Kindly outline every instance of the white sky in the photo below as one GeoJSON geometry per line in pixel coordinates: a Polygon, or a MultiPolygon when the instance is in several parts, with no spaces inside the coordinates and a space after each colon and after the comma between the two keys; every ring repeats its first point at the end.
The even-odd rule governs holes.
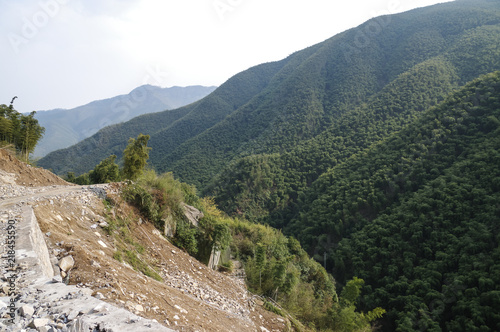
{"type": "Polygon", "coordinates": [[[72,108],[92,101],[127,93],[145,83],[161,86],[220,85],[234,74],[260,63],[279,60],[294,52],[324,40],[376,16],[395,13],[447,1],[443,0],[209,0],[0,0],[0,104],[9,104],[12,97],[18,95],[14,107],[21,112],[59,108],[72,108]]]}

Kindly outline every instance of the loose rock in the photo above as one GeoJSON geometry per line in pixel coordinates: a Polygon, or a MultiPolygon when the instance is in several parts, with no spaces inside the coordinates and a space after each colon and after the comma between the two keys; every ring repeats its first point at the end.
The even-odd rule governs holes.
{"type": "Polygon", "coordinates": [[[74,266],[74,260],[72,256],[70,255],[61,259],[58,264],[62,271],[67,272],[74,266]]]}
{"type": "Polygon", "coordinates": [[[32,317],[34,313],[34,308],[31,306],[26,304],[19,308],[19,312],[21,316],[26,317],[32,317]]]}

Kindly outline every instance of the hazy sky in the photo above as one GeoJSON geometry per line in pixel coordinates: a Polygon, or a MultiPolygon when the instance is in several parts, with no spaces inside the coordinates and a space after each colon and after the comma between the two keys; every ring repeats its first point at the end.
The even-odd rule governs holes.
{"type": "Polygon", "coordinates": [[[238,72],[260,63],[279,60],[294,52],[324,40],[376,16],[395,13],[447,1],[443,0],[247,0],[0,0],[0,104],[8,104],[13,96],[19,96],[14,105],[18,111],[25,112],[58,108],[72,108],[92,101],[130,92],[134,88],[146,83],[160,86],[219,85],[238,72]]]}

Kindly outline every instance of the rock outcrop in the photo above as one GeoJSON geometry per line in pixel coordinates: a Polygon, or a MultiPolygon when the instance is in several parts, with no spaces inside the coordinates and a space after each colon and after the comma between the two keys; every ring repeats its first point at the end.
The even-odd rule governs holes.
{"type": "Polygon", "coordinates": [[[190,222],[193,226],[198,227],[199,220],[204,216],[203,212],[202,212],[194,207],[184,203],[183,202],[182,207],[184,211],[184,216],[188,222],[190,222]]]}

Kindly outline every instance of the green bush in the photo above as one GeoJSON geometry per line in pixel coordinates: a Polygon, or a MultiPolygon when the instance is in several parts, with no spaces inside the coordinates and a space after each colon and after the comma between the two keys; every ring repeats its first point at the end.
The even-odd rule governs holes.
{"type": "Polygon", "coordinates": [[[176,235],[174,239],[174,244],[180,248],[185,250],[191,255],[195,256],[198,252],[198,243],[197,239],[198,229],[193,227],[187,222],[182,221],[177,223],[177,228],[176,235]]]}

